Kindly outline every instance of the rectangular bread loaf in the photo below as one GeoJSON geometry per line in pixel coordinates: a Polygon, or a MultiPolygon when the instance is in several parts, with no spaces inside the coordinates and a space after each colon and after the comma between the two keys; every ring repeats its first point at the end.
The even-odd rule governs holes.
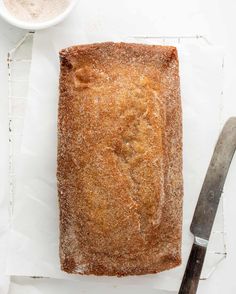
{"type": "Polygon", "coordinates": [[[176,47],[119,43],[101,43],[97,44],[75,46],[60,51],[61,68],[58,131],[58,190],[60,209],[60,258],[62,270],[70,273],[123,276],[155,273],[175,267],[181,263],[182,200],[183,196],[182,169],[182,124],[177,51],[176,47]]]}

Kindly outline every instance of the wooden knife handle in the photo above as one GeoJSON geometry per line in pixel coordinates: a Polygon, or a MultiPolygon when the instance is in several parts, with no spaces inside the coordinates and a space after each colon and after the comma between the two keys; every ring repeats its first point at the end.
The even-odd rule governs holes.
{"type": "Polygon", "coordinates": [[[182,294],[195,294],[197,291],[197,289],[202,269],[206,252],[206,247],[201,246],[194,243],[192,247],[191,251],[186,268],[184,275],[179,292],[177,293],[182,294]]]}

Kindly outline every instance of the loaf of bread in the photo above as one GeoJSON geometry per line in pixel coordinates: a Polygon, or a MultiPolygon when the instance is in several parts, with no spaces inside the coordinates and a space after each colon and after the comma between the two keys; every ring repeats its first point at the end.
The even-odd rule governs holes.
{"type": "Polygon", "coordinates": [[[119,276],[155,273],[175,267],[181,263],[182,202],[183,194],[182,171],[182,124],[177,51],[176,47],[119,43],[102,43],[97,44],[74,46],[60,51],[61,68],[58,131],[58,167],[57,171],[60,212],[60,258],[62,270],[71,273],[102,275],[115,275],[119,276]]]}

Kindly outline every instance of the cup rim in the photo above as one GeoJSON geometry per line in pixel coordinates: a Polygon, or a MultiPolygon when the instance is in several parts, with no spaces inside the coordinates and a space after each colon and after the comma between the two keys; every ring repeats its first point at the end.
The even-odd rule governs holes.
{"type": "Polygon", "coordinates": [[[20,20],[10,13],[6,7],[5,6],[3,0],[0,0],[0,16],[6,21],[12,25],[17,27],[20,28],[35,31],[35,30],[39,30],[47,28],[57,24],[66,18],[66,17],[71,11],[78,3],[78,0],[71,0],[69,4],[65,9],[63,12],[49,20],[41,22],[31,22],[20,20]]]}

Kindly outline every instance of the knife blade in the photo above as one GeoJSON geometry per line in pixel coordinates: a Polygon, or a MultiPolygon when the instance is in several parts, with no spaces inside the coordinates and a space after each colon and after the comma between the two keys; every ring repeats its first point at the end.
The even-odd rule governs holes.
{"type": "Polygon", "coordinates": [[[197,203],[194,213],[190,229],[194,236],[194,241],[187,265],[180,289],[178,294],[192,294],[196,293],[205,256],[207,247],[215,217],[225,181],[236,147],[236,117],[232,117],[225,124],[219,137],[213,153],[203,184],[197,203]]]}
{"type": "Polygon", "coordinates": [[[195,237],[208,241],[210,236],[215,217],[225,181],[229,168],[231,162],[235,151],[236,145],[236,118],[230,118],[226,123],[220,135],[218,140],[209,166],[207,172],[197,203],[192,221],[190,228],[191,231],[195,237]]]}

